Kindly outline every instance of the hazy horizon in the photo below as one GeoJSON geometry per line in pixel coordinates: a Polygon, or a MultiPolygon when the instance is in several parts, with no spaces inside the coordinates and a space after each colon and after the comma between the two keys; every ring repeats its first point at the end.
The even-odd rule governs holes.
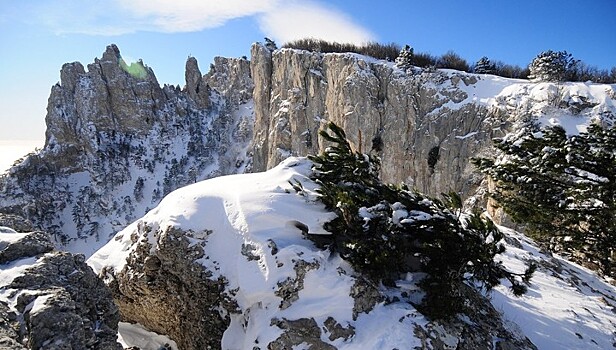
{"type": "Polygon", "coordinates": [[[0,140],[0,174],[4,173],[7,170],[13,165],[15,161],[33,151],[38,147],[42,147],[45,142],[34,138],[34,140],[0,140]]]}

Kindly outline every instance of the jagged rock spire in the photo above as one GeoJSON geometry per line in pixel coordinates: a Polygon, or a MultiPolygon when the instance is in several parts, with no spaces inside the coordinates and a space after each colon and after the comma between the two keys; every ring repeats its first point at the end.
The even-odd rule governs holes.
{"type": "Polygon", "coordinates": [[[210,106],[209,93],[210,88],[204,80],[195,57],[189,57],[186,62],[185,75],[185,79],[186,83],[185,90],[192,99],[197,103],[199,107],[204,108],[210,106]]]}

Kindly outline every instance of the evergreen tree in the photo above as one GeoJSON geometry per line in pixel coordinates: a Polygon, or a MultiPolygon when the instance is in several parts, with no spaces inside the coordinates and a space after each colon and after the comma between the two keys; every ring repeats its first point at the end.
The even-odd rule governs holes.
{"type": "Polygon", "coordinates": [[[414,49],[408,45],[405,45],[400,51],[397,58],[395,60],[395,65],[401,69],[405,71],[410,68],[411,68],[413,64],[414,54],[414,49]]]}
{"type": "Polygon", "coordinates": [[[461,292],[462,284],[480,285],[489,290],[499,283],[501,279],[507,279],[516,295],[524,293],[535,266],[530,266],[524,274],[515,274],[509,271],[500,263],[494,261],[495,255],[504,252],[501,233],[492,222],[476,213],[461,221],[462,200],[455,194],[444,195],[444,200],[434,199],[408,189],[405,185],[396,186],[382,183],[379,177],[380,162],[376,157],[352,151],[343,130],[330,122],[327,129],[320,132],[321,136],[332,144],[322,155],[308,157],[314,162],[312,178],[320,185],[320,200],[338,216],[324,226],[332,235],[307,235],[320,247],[337,252],[360,272],[385,285],[394,285],[401,275],[408,272],[423,272],[427,274],[420,284],[426,294],[422,304],[417,306],[427,315],[434,318],[447,318],[464,309],[464,301],[461,292]]]}
{"type": "Polygon", "coordinates": [[[474,73],[481,74],[495,74],[496,72],[496,66],[485,56],[481,57],[476,63],[474,67],[474,73]]]}
{"type": "Polygon", "coordinates": [[[548,245],[550,249],[568,254],[583,263],[599,269],[605,275],[616,277],[616,267],[614,263],[616,244],[616,161],[616,128],[605,129],[597,125],[591,125],[586,132],[569,138],[561,127],[551,127],[540,132],[537,127],[530,127],[514,137],[497,140],[496,145],[504,154],[503,160],[476,159],[472,161],[496,182],[496,189],[491,195],[513,220],[526,225],[528,234],[548,245]]]}
{"type": "Polygon", "coordinates": [[[571,54],[570,54],[565,51],[559,51],[557,52],[549,50],[539,54],[536,58],[535,57],[529,66],[530,72],[529,79],[537,82],[560,82],[565,80],[569,72],[573,71],[576,63],[571,54]]]}

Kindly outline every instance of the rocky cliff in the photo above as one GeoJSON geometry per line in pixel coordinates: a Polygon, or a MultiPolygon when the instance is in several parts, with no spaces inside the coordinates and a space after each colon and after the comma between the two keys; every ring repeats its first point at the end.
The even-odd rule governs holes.
{"type": "Polygon", "coordinates": [[[48,104],[46,120],[47,127],[45,148],[38,153],[29,156],[0,179],[0,205],[2,211],[22,215],[51,233],[56,243],[70,250],[90,255],[116,232],[157,204],[163,196],[175,189],[205,178],[245,171],[249,161],[246,151],[250,141],[253,122],[251,107],[252,85],[249,62],[244,59],[217,58],[208,74],[203,76],[194,57],[186,62],[186,86],[182,89],[167,85],[160,87],[152,70],[141,62],[126,65],[116,45],[107,46],[101,58],[85,67],[78,62],[65,64],[60,73],[61,81],[52,88],[48,104]]]}
{"type": "Polygon", "coordinates": [[[79,62],[65,64],[60,73],[60,83],[52,88],[48,106],[46,144],[41,152],[31,155],[0,179],[0,207],[2,211],[22,215],[52,234],[56,242],[72,250],[91,254],[116,232],[157,204],[164,195],[175,189],[200,180],[226,174],[270,169],[288,156],[317,153],[327,146],[317,132],[329,119],[344,127],[355,149],[378,154],[382,159],[382,178],[389,182],[405,182],[423,192],[438,196],[441,192],[458,191],[465,198],[474,198],[483,179],[469,163],[470,157],[492,152],[490,139],[503,135],[518,124],[533,120],[548,124],[561,123],[570,128],[581,129],[592,120],[608,124],[616,114],[614,86],[578,83],[538,83],[444,70],[399,69],[392,63],[354,54],[324,54],[290,49],[272,50],[264,45],[253,44],[251,60],[216,57],[207,74],[202,74],[194,57],[186,60],[185,87],[159,86],[153,71],[142,62],[127,64],[114,44],[85,69],[79,62]]]}
{"type": "Polygon", "coordinates": [[[422,192],[437,196],[443,192],[455,191],[468,197],[474,194],[482,180],[469,161],[471,157],[492,152],[491,139],[504,135],[516,125],[532,119],[546,123],[559,123],[563,116],[570,116],[569,127],[582,127],[590,121],[611,122],[616,114],[614,85],[571,83],[540,83],[446,70],[417,69],[401,70],[392,63],[354,54],[325,54],[289,49],[271,51],[263,45],[255,44],[252,48],[251,70],[254,82],[255,125],[253,145],[255,170],[266,170],[290,155],[316,154],[326,146],[317,133],[325,121],[333,121],[344,129],[354,147],[362,152],[374,152],[382,158],[382,179],[396,183],[403,181],[422,192]]]}
{"type": "MultiPolygon", "coordinates": [[[[328,146],[317,132],[330,119],[345,129],[356,150],[377,153],[382,159],[382,176],[388,182],[404,182],[432,195],[453,190],[471,197],[486,187],[467,160],[473,156],[491,152],[491,139],[530,122],[563,126],[573,134],[592,122],[612,124],[616,110],[616,86],[578,83],[537,83],[445,70],[398,69],[391,63],[353,54],[325,54],[288,49],[273,50],[255,43],[250,60],[217,57],[205,75],[194,58],[187,58],[184,88],[158,84],[153,71],[142,62],[127,64],[114,44],[86,68],[80,63],[65,64],[48,100],[46,146],[0,177],[0,212],[19,214],[33,221],[33,228],[18,220],[10,222],[0,255],[1,273],[25,266],[13,247],[29,246],[37,260],[30,277],[11,279],[3,290],[19,293],[31,284],[44,285],[43,290],[25,295],[21,304],[0,303],[0,321],[24,317],[16,327],[0,328],[0,335],[22,337],[10,346],[21,347],[24,329],[37,329],[31,340],[57,326],[67,329],[79,322],[89,325],[94,316],[67,316],[69,321],[53,325],[35,316],[51,310],[87,309],[76,296],[83,290],[44,284],[46,274],[58,272],[63,280],[77,278],[59,265],[74,269],[83,284],[106,290],[91,280],[80,255],[50,253],[52,242],[29,233],[23,242],[7,243],[39,227],[51,233],[54,245],[89,255],[115,237],[89,261],[109,287],[124,320],[146,325],[150,330],[167,334],[183,348],[254,348],[284,349],[302,345],[318,349],[369,347],[426,348],[557,348],[572,344],[581,348],[606,348],[613,343],[615,292],[588,271],[543,253],[515,232],[508,233],[508,255],[502,259],[515,269],[530,259],[540,263],[539,280],[525,300],[517,301],[503,289],[495,291],[491,300],[469,288],[468,299],[479,312],[448,323],[429,322],[411,306],[417,287],[411,275],[392,289],[370,285],[339,258],[318,250],[302,237],[298,226],[318,231],[328,216],[309,194],[304,198],[292,193],[286,180],[301,180],[308,194],[316,185],[307,180],[308,166],[301,160],[289,160],[269,173],[225,178],[220,175],[270,169],[289,156],[316,153],[328,146]],[[214,181],[173,190],[213,177],[214,181]],[[556,329],[567,336],[553,339],[556,329]],[[33,312],[25,302],[40,305],[33,312]]],[[[98,344],[87,327],[78,337],[88,344],[98,344]]],[[[115,330],[117,317],[111,306],[108,310],[109,329],[115,330]]]]}

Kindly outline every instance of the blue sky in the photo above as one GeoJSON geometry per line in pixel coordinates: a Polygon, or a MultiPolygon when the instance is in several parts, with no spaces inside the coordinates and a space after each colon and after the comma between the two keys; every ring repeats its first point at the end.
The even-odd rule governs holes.
{"type": "Polygon", "coordinates": [[[248,56],[251,43],[268,36],[280,43],[308,36],[343,42],[381,41],[412,45],[417,51],[440,55],[452,49],[471,63],[484,56],[525,67],[539,52],[547,49],[568,51],[588,64],[608,69],[616,65],[616,0],[571,1],[531,0],[504,1],[496,0],[442,0],[436,1],[398,0],[311,1],[288,0],[63,0],[0,0],[0,140],[25,139],[43,140],[45,110],[50,89],[59,79],[59,71],[63,63],[77,61],[86,64],[101,56],[107,44],[116,43],[127,61],[140,58],[155,71],[160,83],[183,84],[185,59],[190,55],[197,58],[204,74],[214,56],[248,56]]]}

